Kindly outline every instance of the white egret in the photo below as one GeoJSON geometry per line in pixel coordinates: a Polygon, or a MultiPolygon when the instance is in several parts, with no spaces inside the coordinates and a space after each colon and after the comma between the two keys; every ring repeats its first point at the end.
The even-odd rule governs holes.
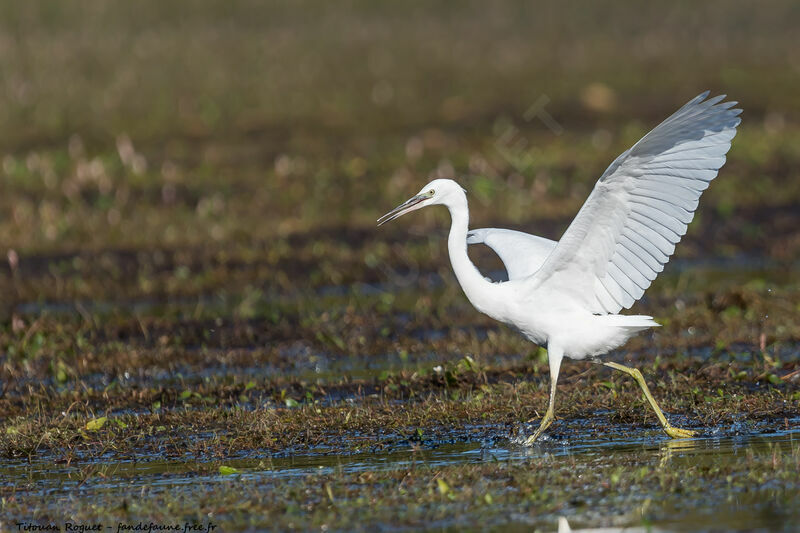
{"type": "Polygon", "coordinates": [[[516,329],[534,343],[547,346],[551,379],[548,408],[537,430],[525,443],[532,444],[552,422],[557,381],[562,358],[587,359],[630,374],[638,383],[666,433],[672,438],[688,438],[696,432],[672,426],[659,408],[639,370],[609,361],[602,361],[600,356],[622,345],[637,332],[659,325],[650,316],[617,314],[623,308],[629,309],[643,294],[667,262],[694,215],[700,196],[723,165],[742,112],[732,108],[737,102],[722,102],[725,95],[707,99],[707,91],[687,103],[614,160],[597,182],[591,194],[558,242],[516,231],[492,228],[468,231],[469,215],[465,190],[450,179],[436,179],[425,185],[419,193],[379,219],[379,225],[429,205],[446,205],[452,218],[447,246],[454,273],[467,297],[477,310],[516,329]],[[483,277],[467,256],[467,245],[483,242],[497,253],[507,269],[509,281],[494,284],[483,277]]]}

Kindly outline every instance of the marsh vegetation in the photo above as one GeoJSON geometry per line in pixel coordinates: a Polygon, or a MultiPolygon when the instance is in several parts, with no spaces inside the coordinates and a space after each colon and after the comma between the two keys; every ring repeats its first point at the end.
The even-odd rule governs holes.
{"type": "MultiPolygon", "coordinates": [[[[5,2],[0,11],[0,241],[5,260],[0,267],[0,522],[213,521],[224,529],[467,529],[487,527],[553,530],[560,515],[576,526],[652,525],[671,529],[796,529],[800,491],[800,125],[800,58],[795,33],[800,15],[792,2],[776,2],[756,12],[747,5],[678,3],[652,12],[624,5],[499,3],[415,4],[301,2],[282,7],[207,1],[189,10],[163,1],[132,4],[5,2]],[[471,308],[452,277],[446,251],[446,214],[432,209],[377,231],[373,221],[434,176],[455,177],[469,190],[473,227],[504,226],[558,239],[609,162],[677,106],[707,88],[740,101],[744,118],[725,167],[702,199],[698,214],[670,264],[635,309],[664,325],[633,340],[613,358],[638,365],[670,418],[703,434],[697,440],[669,442],[632,381],[586,362],[563,365],[555,421],[545,440],[530,449],[518,445],[547,407],[547,354],[471,308]]],[[[474,249],[473,258],[489,276],[502,267],[488,249],[474,249]]]]}

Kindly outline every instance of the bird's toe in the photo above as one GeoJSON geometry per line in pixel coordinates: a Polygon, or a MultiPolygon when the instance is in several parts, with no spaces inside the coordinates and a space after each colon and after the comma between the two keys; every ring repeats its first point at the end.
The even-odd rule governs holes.
{"type": "Polygon", "coordinates": [[[696,431],[684,429],[669,426],[664,428],[666,433],[672,438],[679,439],[685,438],[689,438],[693,437],[697,435],[696,431]]]}

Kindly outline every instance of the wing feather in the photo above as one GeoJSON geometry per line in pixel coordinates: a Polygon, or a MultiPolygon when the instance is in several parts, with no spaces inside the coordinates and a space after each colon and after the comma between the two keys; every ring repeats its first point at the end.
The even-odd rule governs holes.
{"type": "Polygon", "coordinates": [[[467,244],[477,244],[482,243],[488,246],[497,253],[506,268],[509,280],[524,278],[538,270],[555,247],[557,243],[548,239],[513,230],[494,228],[483,228],[468,231],[467,244]]]}
{"type": "Polygon", "coordinates": [[[681,197],[665,192],[654,191],[646,188],[641,188],[630,192],[632,197],[631,201],[653,206],[668,213],[676,213],[675,216],[683,222],[688,223],[692,221],[694,209],[695,210],[699,200],[699,195],[695,195],[695,198],[690,199],[681,197]]]}
{"type": "Polygon", "coordinates": [[[638,265],[631,261],[618,249],[612,259],[612,263],[630,279],[637,287],[643,291],[649,287],[651,280],[645,275],[645,271],[639,269],[638,265]]]}
{"type": "Polygon", "coordinates": [[[634,253],[654,271],[659,274],[663,269],[668,257],[663,254],[651,243],[638,243],[630,238],[624,231],[619,243],[633,253],[634,253]]]}
{"type": "Polygon", "coordinates": [[[668,201],[658,197],[645,195],[640,192],[631,192],[631,203],[634,204],[636,209],[642,209],[657,212],[661,215],[673,218],[684,224],[691,223],[694,214],[683,207],[681,202],[668,201]]]}
{"type": "Polygon", "coordinates": [[[631,216],[646,224],[673,243],[677,243],[686,230],[686,225],[662,212],[643,205],[631,202],[631,216]]]}
{"type": "Polygon", "coordinates": [[[646,289],[655,278],[658,272],[652,268],[649,264],[635,253],[630,251],[629,245],[621,241],[621,245],[616,249],[616,253],[627,261],[645,280],[646,285],[641,286],[646,289]]]}
{"type": "Polygon", "coordinates": [[[614,306],[619,305],[617,302],[605,288],[601,283],[595,290],[596,300],[600,307],[598,308],[609,308],[614,306]]]}
{"type": "MultiPolygon", "coordinates": [[[[623,232],[623,237],[628,239],[641,248],[646,250],[655,260],[663,270],[663,265],[669,260],[669,256],[671,252],[663,251],[654,240],[648,239],[647,231],[643,228],[639,228],[639,231],[636,231],[632,228],[626,228],[623,232]]],[[[661,237],[656,234],[653,234],[657,237],[661,237]]]]}
{"type": "Polygon", "coordinates": [[[539,269],[524,279],[533,291],[551,289],[564,296],[569,296],[593,313],[616,313],[637,301],[668,261],[693,218],[701,195],[726,161],[726,156],[740,120],[741,110],[732,108],[737,102],[722,102],[725,95],[709,98],[707,91],[691,100],[616,159],[603,174],[574,220],[539,269]]]}

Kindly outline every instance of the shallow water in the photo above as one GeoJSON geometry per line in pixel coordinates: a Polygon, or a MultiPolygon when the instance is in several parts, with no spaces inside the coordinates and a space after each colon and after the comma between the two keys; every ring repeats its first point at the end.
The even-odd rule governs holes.
{"type": "MultiPolygon", "coordinates": [[[[386,469],[403,469],[422,465],[431,467],[486,462],[535,460],[542,457],[579,456],[583,458],[604,457],[623,454],[646,455],[667,455],[702,460],[702,456],[734,454],[773,447],[789,450],[792,444],[800,444],[800,418],[788,420],[779,429],[765,424],[712,429],[700,438],[672,440],[655,429],[644,430],[621,426],[605,427],[602,435],[594,434],[590,420],[571,420],[568,432],[542,436],[538,443],[530,447],[523,446],[524,435],[507,436],[502,428],[492,426],[464,428],[484,435],[483,440],[448,442],[422,439],[419,446],[400,445],[398,449],[340,454],[323,451],[288,456],[253,453],[248,456],[226,460],[224,464],[241,470],[243,475],[250,477],[290,478],[322,473],[353,473],[386,469]],[[498,437],[484,437],[494,431],[498,437]]],[[[52,457],[41,457],[30,460],[4,460],[2,466],[3,480],[0,486],[13,484],[13,480],[24,480],[46,492],[69,488],[70,472],[88,464],[80,461],[72,466],[55,463],[52,457]]],[[[190,460],[166,460],[142,455],[135,460],[97,462],[108,469],[101,486],[112,487],[116,484],[109,478],[117,477],[121,481],[132,476],[144,483],[148,482],[147,477],[172,474],[170,483],[180,484],[180,474],[190,474],[192,479],[201,462],[190,460]]]]}
{"type": "MultiPolygon", "coordinates": [[[[605,469],[615,473],[621,468],[714,468],[761,454],[771,454],[773,461],[800,462],[800,417],[778,423],[738,424],[706,430],[707,437],[671,441],[657,430],[611,425],[598,434],[594,420],[571,420],[563,428],[557,428],[531,448],[518,444],[529,428],[520,427],[516,436],[499,427],[479,426],[464,429],[476,438],[463,437],[446,442],[422,439],[417,443],[402,442],[390,450],[342,454],[320,452],[281,456],[255,452],[242,457],[219,460],[184,458],[170,460],[144,455],[128,460],[106,459],[59,464],[54,457],[42,456],[29,460],[4,460],[0,465],[0,489],[24,492],[28,497],[41,498],[46,510],[57,515],[77,500],[112,503],[133,493],[153,498],[163,495],[194,497],[197,490],[229,490],[232,478],[243,486],[271,491],[276,485],[302,488],[319,476],[333,476],[341,478],[367,472],[375,474],[449,467],[464,467],[492,463],[508,466],[529,464],[531,468],[561,468],[573,474],[582,469],[605,469]],[[239,470],[237,475],[220,475],[218,468],[222,464],[239,470]]],[[[800,494],[800,476],[792,480],[763,481],[731,498],[731,490],[724,484],[710,485],[699,494],[694,482],[687,482],[686,494],[632,493],[622,492],[603,497],[602,509],[626,514],[633,503],[650,507],[650,525],[671,530],[718,529],[787,529],[787,524],[797,523],[798,511],[780,507],[780,496],[800,494]]],[[[619,522],[621,518],[600,517],[590,510],[582,509],[569,520],[574,528],[619,522]]],[[[506,517],[512,525],[532,525],[530,516],[506,517]]],[[[455,516],[452,523],[439,524],[444,529],[470,529],[455,516]]],[[[555,531],[555,516],[545,516],[534,524],[544,526],[551,519],[555,531]]]]}

